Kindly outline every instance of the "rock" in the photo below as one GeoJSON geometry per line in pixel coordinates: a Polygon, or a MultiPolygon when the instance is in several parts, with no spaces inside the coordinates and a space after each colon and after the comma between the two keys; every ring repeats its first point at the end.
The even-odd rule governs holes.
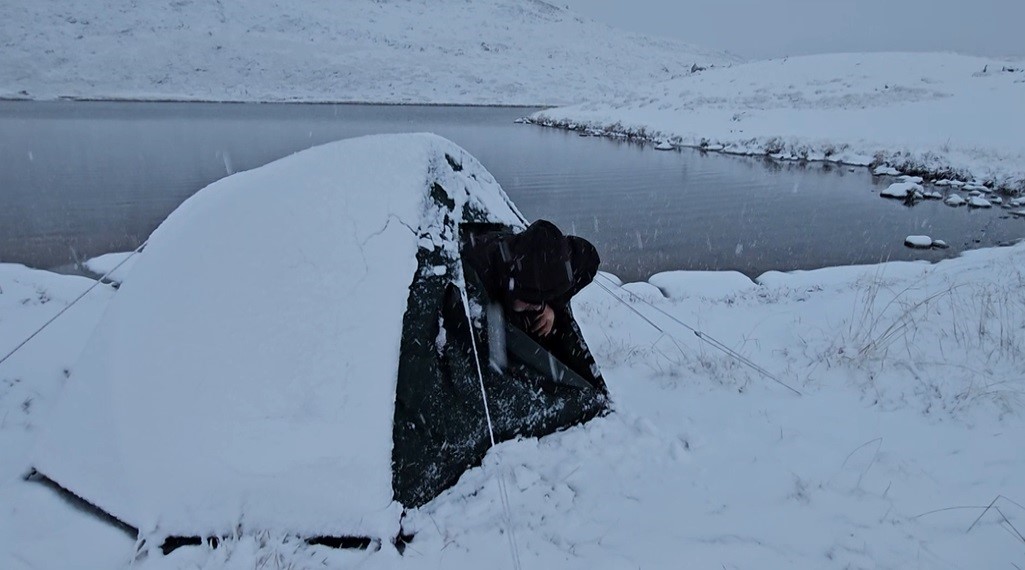
{"type": "Polygon", "coordinates": [[[992,204],[999,205],[1003,204],[1003,200],[1001,197],[997,196],[993,196],[989,198],[988,199],[992,204]]]}
{"type": "Polygon", "coordinates": [[[952,181],[948,179],[941,179],[933,182],[934,185],[943,187],[950,186],[952,185],[952,181]]]}
{"type": "Polygon", "coordinates": [[[941,249],[945,249],[949,248],[949,246],[945,241],[941,240],[933,240],[932,247],[934,248],[941,249]]]}
{"type": "Polygon", "coordinates": [[[965,182],[956,180],[952,180],[950,185],[953,187],[960,188],[964,187],[966,184],[965,182]]]}
{"type": "Polygon", "coordinates": [[[888,166],[882,165],[877,167],[873,170],[873,174],[881,176],[885,175],[888,176],[897,176],[901,174],[897,169],[888,166]]]}
{"type": "Polygon", "coordinates": [[[662,151],[674,150],[675,147],[667,141],[659,141],[654,147],[655,150],[664,150],[662,151]]]}
{"type": "Polygon", "coordinates": [[[945,204],[949,206],[963,206],[966,202],[960,195],[956,194],[952,194],[944,200],[945,204]]]}
{"type": "Polygon", "coordinates": [[[704,149],[710,151],[720,151],[725,149],[724,145],[718,144],[712,144],[705,146],[704,149]]]}
{"type": "Polygon", "coordinates": [[[880,193],[882,197],[902,199],[906,198],[910,196],[920,195],[923,193],[923,189],[919,184],[908,182],[898,182],[891,185],[880,193]]]}
{"type": "Polygon", "coordinates": [[[1025,210],[1019,210],[1017,211],[1010,212],[1013,216],[1025,218],[1025,210]]]}
{"type": "Polygon", "coordinates": [[[990,192],[989,188],[983,185],[979,184],[966,184],[964,187],[965,190],[971,191],[990,192]]]}
{"type": "Polygon", "coordinates": [[[912,235],[906,237],[904,244],[908,247],[918,249],[924,249],[931,248],[934,242],[931,237],[922,235],[912,235]]]}
{"type": "Polygon", "coordinates": [[[1016,207],[1025,206],[1025,197],[1021,197],[1012,199],[1007,204],[1012,207],[1016,207]]]}
{"type": "Polygon", "coordinates": [[[943,198],[942,193],[934,191],[928,191],[923,194],[923,197],[927,199],[936,199],[938,200],[943,198]]]}
{"type": "Polygon", "coordinates": [[[898,177],[898,182],[907,182],[917,184],[923,184],[923,178],[918,176],[902,175],[898,177]]]}
{"type": "Polygon", "coordinates": [[[983,193],[977,190],[972,190],[967,194],[971,197],[978,197],[982,195],[983,193]]]}
{"type": "Polygon", "coordinates": [[[993,205],[989,201],[984,198],[980,196],[974,196],[969,199],[968,204],[969,207],[980,208],[989,208],[993,205]]]}

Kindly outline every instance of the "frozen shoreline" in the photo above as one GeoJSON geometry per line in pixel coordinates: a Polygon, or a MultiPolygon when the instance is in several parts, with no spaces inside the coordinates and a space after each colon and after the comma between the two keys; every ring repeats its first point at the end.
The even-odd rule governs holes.
{"type": "Polygon", "coordinates": [[[652,86],[647,92],[633,97],[596,101],[538,112],[528,119],[534,124],[661,144],[661,148],[687,147],[739,155],[763,155],[782,160],[826,161],[857,166],[890,166],[903,173],[983,184],[1012,194],[1025,192],[1025,143],[1020,136],[1025,127],[1025,68],[1015,62],[945,54],[836,54],[755,62],[704,71],[695,75],[652,86]]]}

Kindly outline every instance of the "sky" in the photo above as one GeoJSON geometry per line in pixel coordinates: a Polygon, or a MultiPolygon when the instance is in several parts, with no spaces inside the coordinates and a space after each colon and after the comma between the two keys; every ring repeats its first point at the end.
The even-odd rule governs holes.
{"type": "Polygon", "coordinates": [[[583,15],[625,29],[678,39],[704,47],[726,50],[749,59],[761,59],[817,53],[867,51],[949,51],[982,56],[1025,56],[1025,0],[716,0],[705,2],[681,0],[549,0],[583,15]]]}

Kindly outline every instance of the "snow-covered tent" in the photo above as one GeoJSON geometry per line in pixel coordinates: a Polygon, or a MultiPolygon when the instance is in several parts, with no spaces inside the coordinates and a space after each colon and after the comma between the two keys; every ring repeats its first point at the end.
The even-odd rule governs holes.
{"type": "MultiPolygon", "coordinates": [[[[270,530],[305,537],[362,537],[386,541],[399,535],[402,509],[421,505],[455,482],[465,469],[480,462],[489,445],[470,331],[477,341],[497,437],[539,436],[588,419],[608,409],[604,386],[594,369],[574,371],[547,359],[539,366],[513,334],[510,363],[503,375],[488,366],[488,326],[484,294],[467,273],[469,304],[465,309],[458,289],[465,281],[459,246],[468,233],[497,226],[523,228],[523,219],[490,174],[461,148],[438,136],[421,134],[365,137],[320,146],[216,182],[186,201],[156,230],[98,326],[40,438],[33,465],[40,474],[154,541],[169,537],[214,537],[270,530]]],[[[583,360],[594,366],[580,338],[583,360]]]]}

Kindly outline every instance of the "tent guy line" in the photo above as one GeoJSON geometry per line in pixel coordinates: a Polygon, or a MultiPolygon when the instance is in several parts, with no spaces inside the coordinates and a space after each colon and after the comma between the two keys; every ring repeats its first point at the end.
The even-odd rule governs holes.
{"type": "MultiPolygon", "coordinates": [[[[474,324],[471,315],[469,302],[464,283],[459,288],[465,316],[470,330],[470,339],[473,350],[475,366],[479,382],[492,450],[496,444],[494,433],[493,424],[487,399],[480,357],[475,337],[473,333],[474,324]]],[[[499,465],[499,476],[498,481],[501,501],[506,519],[508,539],[514,568],[518,570],[522,569],[514,527],[511,514],[511,509],[504,472],[499,465]]]]}
{"type": "Polygon", "coordinates": [[[96,287],[105,280],[130,259],[145,248],[148,242],[148,239],[122,260],[118,264],[103,275],[95,280],[90,287],[89,287],[31,334],[16,346],[0,360],[0,366],[10,358],[35,337],[82,299],[96,287]]]}
{"type": "MultiPolygon", "coordinates": [[[[723,352],[743,364],[751,368],[769,379],[786,388],[798,396],[802,396],[803,394],[760,366],[735,351],[713,337],[691,326],[642,298],[637,296],[606,276],[599,273],[598,276],[626,292],[631,298],[639,301],[692,332],[696,337],[723,352]]],[[[610,295],[661,333],[676,341],[674,336],[645,316],[628,302],[617,295],[606,285],[597,281],[596,278],[595,282],[610,295]]]]}

